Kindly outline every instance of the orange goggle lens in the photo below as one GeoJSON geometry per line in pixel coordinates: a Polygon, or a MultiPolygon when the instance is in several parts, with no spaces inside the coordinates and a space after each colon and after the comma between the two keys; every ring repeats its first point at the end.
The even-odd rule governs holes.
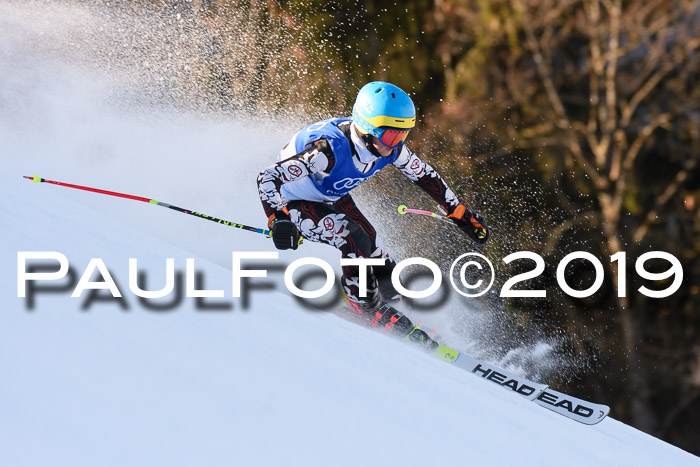
{"type": "Polygon", "coordinates": [[[397,146],[405,140],[409,134],[410,130],[405,130],[385,129],[383,133],[380,138],[380,141],[386,146],[393,148],[397,146]]]}

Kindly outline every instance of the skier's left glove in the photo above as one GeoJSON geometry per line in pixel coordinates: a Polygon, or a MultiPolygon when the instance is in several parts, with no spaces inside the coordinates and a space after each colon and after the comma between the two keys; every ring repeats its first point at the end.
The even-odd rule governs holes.
{"type": "Polygon", "coordinates": [[[464,206],[464,205],[460,204],[446,217],[452,220],[456,225],[476,242],[481,244],[485,244],[489,237],[489,230],[484,218],[478,214],[470,211],[464,206]]]}
{"type": "Polygon", "coordinates": [[[274,212],[267,221],[270,228],[272,238],[276,248],[280,250],[292,249],[295,250],[298,248],[299,240],[299,233],[295,224],[290,219],[289,214],[286,208],[283,208],[283,210],[274,212]]]}

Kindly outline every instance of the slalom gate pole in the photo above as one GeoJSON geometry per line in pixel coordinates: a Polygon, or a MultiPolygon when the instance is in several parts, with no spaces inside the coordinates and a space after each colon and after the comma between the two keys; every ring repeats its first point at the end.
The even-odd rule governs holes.
{"type": "Polygon", "coordinates": [[[404,215],[408,213],[423,215],[429,216],[441,221],[448,223],[454,226],[457,226],[452,220],[442,215],[432,212],[423,210],[411,209],[406,207],[406,205],[399,205],[398,210],[399,214],[404,215]]]}
{"type": "Polygon", "coordinates": [[[271,235],[269,230],[249,226],[221,219],[197,212],[172,205],[159,201],[143,197],[126,194],[88,187],[44,179],[35,175],[36,176],[23,176],[23,178],[31,180],[35,183],[46,183],[87,191],[149,203],[164,207],[183,213],[195,216],[199,218],[209,220],[224,225],[265,235],[269,237],[271,235]]]}

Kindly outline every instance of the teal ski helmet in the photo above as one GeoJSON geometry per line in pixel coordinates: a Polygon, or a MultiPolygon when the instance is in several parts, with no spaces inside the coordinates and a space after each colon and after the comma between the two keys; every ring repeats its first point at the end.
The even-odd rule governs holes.
{"type": "Polygon", "coordinates": [[[353,107],[353,120],[358,129],[364,134],[375,136],[385,145],[393,148],[403,143],[411,129],[415,126],[416,114],[414,105],[409,95],[397,86],[385,82],[377,81],[368,83],[360,89],[353,107]]]}

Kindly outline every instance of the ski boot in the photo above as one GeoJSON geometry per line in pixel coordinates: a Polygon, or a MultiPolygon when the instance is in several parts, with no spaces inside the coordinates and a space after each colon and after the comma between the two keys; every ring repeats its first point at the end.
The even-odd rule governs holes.
{"type": "Polygon", "coordinates": [[[394,287],[391,281],[391,276],[378,276],[377,279],[379,292],[384,302],[392,304],[398,303],[401,300],[402,296],[394,287]]]}
{"type": "Polygon", "coordinates": [[[440,344],[434,340],[430,338],[428,334],[417,326],[414,326],[412,330],[408,334],[405,338],[407,341],[418,344],[428,351],[433,351],[437,350],[440,344]]]}
{"type": "Polygon", "coordinates": [[[373,266],[373,272],[376,278],[379,292],[384,302],[392,304],[399,302],[403,296],[394,288],[391,278],[395,264],[392,260],[387,259],[388,264],[384,266],[373,266]]]}
{"type": "Polygon", "coordinates": [[[370,310],[363,310],[363,315],[370,320],[371,327],[384,327],[386,331],[396,336],[401,337],[410,342],[416,344],[429,351],[434,351],[440,347],[439,343],[434,340],[424,331],[417,326],[415,326],[411,320],[401,312],[392,307],[390,304],[378,301],[377,305],[370,310]]]}
{"type": "Polygon", "coordinates": [[[346,296],[347,303],[359,314],[369,322],[370,326],[375,327],[384,327],[386,331],[422,348],[444,361],[449,362],[455,361],[459,357],[459,352],[455,350],[440,344],[429,336],[425,331],[414,325],[412,321],[405,315],[388,304],[377,300],[371,303],[363,302],[358,303],[348,300],[346,296]]]}

